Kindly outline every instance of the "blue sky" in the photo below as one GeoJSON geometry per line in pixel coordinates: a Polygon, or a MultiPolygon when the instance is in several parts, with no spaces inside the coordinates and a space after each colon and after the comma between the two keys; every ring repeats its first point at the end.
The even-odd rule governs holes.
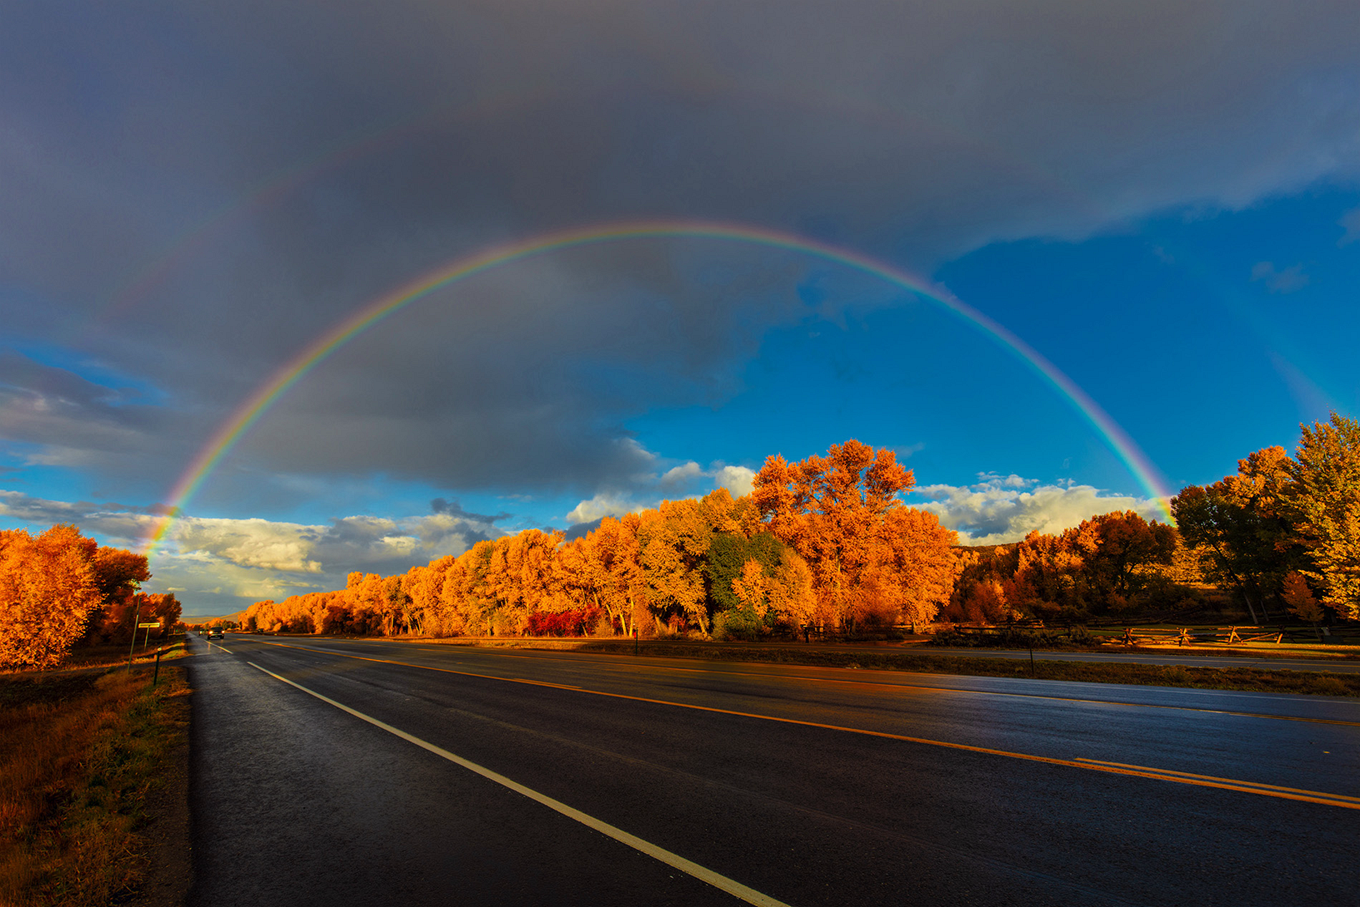
{"type": "MultiPolygon", "coordinates": [[[[1254,449],[1297,443],[1299,423],[1360,411],[1360,313],[1360,8],[1344,3],[957,4],[589,2],[337,5],[323,22],[304,4],[45,4],[13,12],[0,39],[0,110],[0,529],[73,522],[109,545],[140,546],[196,457],[247,399],[324,333],[408,282],[479,251],[593,225],[654,219],[732,224],[833,245],[942,289],[1013,333],[1086,393],[1135,443],[1171,489],[1218,480],[1254,449]]],[[[175,590],[191,616],[231,612],[259,599],[340,586],[351,569],[390,573],[524,527],[587,528],[595,519],[725,485],[740,493],[769,454],[801,459],[851,437],[894,450],[915,473],[921,505],[973,542],[1009,540],[1118,508],[1157,516],[1165,506],[1071,400],[1013,350],[932,299],[827,257],[719,237],[650,237],[544,252],[448,285],[360,333],[286,391],[204,480],[153,557],[151,591],[175,590]]]]}

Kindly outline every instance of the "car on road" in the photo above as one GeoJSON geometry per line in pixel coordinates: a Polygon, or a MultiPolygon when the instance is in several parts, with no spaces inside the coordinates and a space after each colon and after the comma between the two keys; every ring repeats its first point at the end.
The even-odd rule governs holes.
{"type": "Polygon", "coordinates": [[[209,640],[221,640],[225,637],[222,628],[217,627],[210,630],[208,636],[209,640]]]}

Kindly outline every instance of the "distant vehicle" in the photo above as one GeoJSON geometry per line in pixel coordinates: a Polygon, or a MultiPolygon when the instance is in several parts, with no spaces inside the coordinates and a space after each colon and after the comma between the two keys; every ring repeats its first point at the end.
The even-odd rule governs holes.
{"type": "Polygon", "coordinates": [[[210,640],[222,640],[224,637],[223,629],[219,627],[215,627],[210,630],[208,635],[210,640]]]}

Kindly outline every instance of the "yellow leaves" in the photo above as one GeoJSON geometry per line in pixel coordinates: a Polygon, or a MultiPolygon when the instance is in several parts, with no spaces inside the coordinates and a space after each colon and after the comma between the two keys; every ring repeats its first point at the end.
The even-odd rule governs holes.
{"type": "Polygon", "coordinates": [[[71,644],[83,633],[89,615],[102,601],[93,561],[92,541],[83,537],[74,527],[57,525],[34,539],[24,530],[0,532],[0,667],[31,665],[44,669],[62,663],[71,644]]]}
{"type": "Polygon", "coordinates": [[[802,626],[814,621],[821,623],[829,621],[831,615],[817,614],[818,600],[814,589],[812,572],[805,560],[790,550],[784,556],[769,587],[769,606],[778,614],[784,616],[796,626],[802,626]]]}
{"type": "Polygon", "coordinates": [[[791,465],[778,456],[769,458],[755,480],[753,500],[769,522],[770,530],[804,558],[811,570],[819,604],[837,620],[852,623],[863,616],[892,621],[902,612],[910,620],[927,620],[949,596],[959,568],[948,549],[957,539],[931,515],[905,508],[896,496],[914,484],[912,473],[897,463],[892,450],[876,450],[855,440],[832,446],[826,457],[813,456],[791,465]]]}
{"type": "Polygon", "coordinates": [[[1300,619],[1315,623],[1321,621],[1324,617],[1320,604],[1314,596],[1303,576],[1296,571],[1288,574],[1283,583],[1282,596],[1289,607],[1290,612],[1300,619]]]}
{"type": "Polygon", "coordinates": [[[657,510],[646,511],[641,517],[638,533],[643,567],[654,607],[678,612],[707,634],[709,626],[707,598],[702,567],[711,543],[713,531],[705,516],[703,503],[696,500],[664,501],[657,510]]]}
{"type": "Polygon", "coordinates": [[[1290,490],[1290,503],[1299,520],[1301,530],[1311,550],[1314,569],[1306,572],[1321,584],[1325,602],[1350,618],[1360,616],[1360,423],[1333,413],[1329,422],[1303,427],[1301,440],[1290,473],[1295,485],[1290,490]]]}
{"type": "Polygon", "coordinates": [[[741,575],[733,579],[732,585],[734,593],[743,604],[752,609],[758,618],[764,618],[768,610],[770,581],[759,561],[751,559],[744,563],[741,575]]]}

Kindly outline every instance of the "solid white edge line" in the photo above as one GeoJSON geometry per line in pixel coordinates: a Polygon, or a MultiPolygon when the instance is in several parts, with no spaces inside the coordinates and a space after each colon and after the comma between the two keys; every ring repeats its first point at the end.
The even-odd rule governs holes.
{"type": "Polygon", "coordinates": [[[246,662],[252,667],[349,714],[528,798],[638,851],[753,905],[760,907],[791,907],[786,903],[773,898],[616,827],[428,742],[274,673],[252,662],[246,662]]]}

